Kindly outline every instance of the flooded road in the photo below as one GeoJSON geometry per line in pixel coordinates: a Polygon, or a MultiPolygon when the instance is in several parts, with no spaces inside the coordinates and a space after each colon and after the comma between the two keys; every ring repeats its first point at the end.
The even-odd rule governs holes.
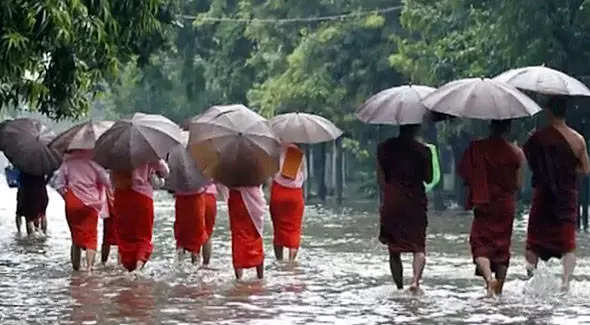
{"type": "MultiPolygon", "coordinates": [[[[255,281],[254,270],[246,272],[245,283],[239,284],[234,281],[232,269],[226,205],[220,204],[214,240],[213,270],[198,270],[188,265],[178,266],[174,264],[173,215],[173,202],[167,193],[157,193],[156,221],[154,241],[155,251],[142,276],[133,278],[115,267],[115,253],[106,269],[99,266],[93,275],[72,272],[69,262],[69,234],[63,211],[63,200],[51,190],[48,213],[49,237],[30,239],[17,235],[14,224],[15,190],[8,189],[1,177],[0,193],[0,324],[273,324],[390,324],[394,323],[427,324],[590,324],[590,251],[586,234],[578,238],[580,260],[568,296],[558,294],[560,265],[557,261],[542,269],[537,277],[528,282],[524,280],[523,241],[526,222],[518,222],[514,236],[514,256],[504,296],[496,300],[479,299],[483,296],[483,282],[475,277],[468,246],[469,214],[431,215],[428,242],[429,253],[424,279],[424,296],[414,297],[395,291],[388,269],[386,250],[376,240],[377,218],[374,207],[334,210],[307,206],[304,234],[299,266],[290,268],[273,260],[271,246],[272,229],[268,217],[265,231],[266,279],[262,282],[255,281]]],[[[404,261],[407,282],[412,272],[408,257],[404,261]]]]}

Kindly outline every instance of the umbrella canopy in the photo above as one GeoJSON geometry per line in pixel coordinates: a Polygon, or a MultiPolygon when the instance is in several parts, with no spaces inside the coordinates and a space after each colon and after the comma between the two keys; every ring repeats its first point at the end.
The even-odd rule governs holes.
{"type": "Polygon", "coordinates": [[[183,142],[170,150],[168,157],[168,164],[170,169],[170,173],[167,178],[165,187],[176,192],[188,192],[196,190],[200,188],[205,184],[205,180],[201,172],[198,168],[196,162],[189,153],[186,147],[188,142],[189,132],[183,131],[182,133],[182,137],[183,142]]]}
{"type": "Polygon", "coordinates": [[[405,85],[397,87],[386,89],[372,96],[358,108],[355,115],[360,121],[371,124],[388,124],[392,125],[421,124],[423,123],[424,116],[428,111],[427,107],[420,101],[431,93],[437,89],[431,87],[418,85],[405,85]]]}
{"type": "Polygon", "coordinates": [[[424,105],[435,112],[464,118],[483,119],[495,119],[499,120],[532,116],[542,109],[530,98],[512,86],[496,80],[484,78],[470,78],[453,81],[444,85],[423,99],[424,105]]]}
{"type": "Polygon", "coordinates": [[[61,157],[59,153],[47,145],[56,136],[51,130],[37,120],[28,118],[17,118],[19,119],[10,120],[3,122],[0,128],[0,148],[11,163],[22,172],[34,175],[49,175],[59,168],[61,161],[61,157]]]}
{"type": "Polygon", "coordinates": [[[544,94],[551,95],[590,96],[590,89],[580,81],[562,72],[543,66],[531,66],[522,68],[514,69],[509,70],[495,77],[494,80],[505,82],[517,88],[533,91],[544,94]]]}
{"type": "Polygon", "coordinates": [[[267,120],[254,112],[244,107],[223,107],[220,111],[213,113],[208,111],[199,118],[192,121],[189,127],[190,131],[189,150],[195,160],[205,176],[230,187],[251,186],[257,186],[263,183],[279,170],[280,148],[280,143],[269,127],[267,120]]]}
{"type": "Polygon", "coordinates": [[[49,145],[51,147],[59,152],[63,153],[70,150],[90,150],[94,149],[97,139],[115,123],[111,121],[89,121],[78,124],[63,132],[54,139],[49,145]]]}
{"type": "Polygon", "coordinates": [[[270,120],[270,125],[273,132],[283,141],[294,143],[317,143],[331,141],[341,136],[344,133],[330,121],[327,119],[318,115],[305,113],[297,113],[280,114],[270,120]]]}
{"type": "Polygon", "coordinates": [[[115,170],[130,170],[148,163],[156,162],[160,159],[165,158],[170,149],[182,142],[181,130],[180,127],[168,119],[160,115],[139,113],[135,113],[131,118],[120,120],[114,123],[112,127],[100,136],[96,142],[94,159],[106,169],[115,170]]]}

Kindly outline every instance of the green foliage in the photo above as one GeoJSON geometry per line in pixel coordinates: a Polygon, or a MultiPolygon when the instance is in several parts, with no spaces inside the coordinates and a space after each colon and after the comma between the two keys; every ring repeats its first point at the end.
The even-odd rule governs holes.
{"type": "Polygon", "coordinates": [[[108,77],[116,76],[120,61],[124,63],[137,56],[139,64],[145,64],[152,53],[162,47],[166,40],[161,32],[163,23],[172,23],[172,17],[168,12],[168,2],[156,0],[133,1],[129,0],[49,0],[45,1],[29,0],[5,0],[0,7],[0,106],[11,105],[18,107],[23,103],[31,107],[37,107],[39,111],[54,118],[77,116],[86,112],[89,104],[88,94],[94,91],[97,83],[108,77]]]}

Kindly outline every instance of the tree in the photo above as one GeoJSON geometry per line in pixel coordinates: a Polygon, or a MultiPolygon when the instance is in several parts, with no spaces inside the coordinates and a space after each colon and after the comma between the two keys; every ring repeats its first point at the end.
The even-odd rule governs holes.
{"type": "Polygon", "coordinates": [[[105,79],[116,77],[119,66],[137,57],[138,64],[145,65],[152,54],[166,44],[162,26],[173,23],[172,1],[160,0],[133,1],[129,0],[55,0],[47,1],[25,0],[6,0],[0,8],[0,105],[5,106],[11,104],[18,107],[23,103],[53,118],[76,117],[87,111],[90,100],[88,94],[98,91],[97,85],[105,79]]]}

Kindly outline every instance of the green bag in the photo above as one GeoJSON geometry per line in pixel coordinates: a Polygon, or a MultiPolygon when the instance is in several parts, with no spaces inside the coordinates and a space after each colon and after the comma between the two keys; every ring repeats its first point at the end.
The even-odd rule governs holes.
{"type": "Polygon", "coordinates": [[[426,143],[424,144],[430,149],[432,162],[432,181],[429,183],[424,183],[425,188],[426,192],[429,192],[439,183],[441,175],[440,174],[440,166],[438,156],[438,152],[436,146],[432,144],[426,143]]]}

